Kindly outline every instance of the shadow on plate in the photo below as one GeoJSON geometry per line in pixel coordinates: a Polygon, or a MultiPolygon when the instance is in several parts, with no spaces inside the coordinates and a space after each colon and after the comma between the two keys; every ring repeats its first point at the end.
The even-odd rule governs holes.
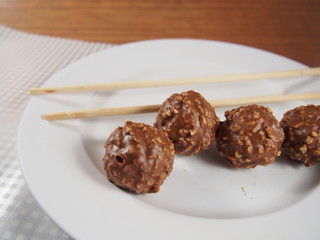
{"type": "Polygon", "coordinates": [[[289,93],[298,91],[299,92],[301,88],[307,87],[306,86],[316,82],[319,81],[319,76],[310,76],[312,77],[308,77],[306,80],[302,81],[299,82],[287,88],[284,93],[286,94],[289,93]]]}
{"type": "Polygon", "coordinates": [[[218,167],[224,168],[230,170],[235,169],[237,169],[232,166],[222,157],[221,156],[218,151],[215,143],[214,143],[210,145],[209,149],[203,151],[196,155],[195,155],[199,160],[203,161],[203,163],[218,167]]]}

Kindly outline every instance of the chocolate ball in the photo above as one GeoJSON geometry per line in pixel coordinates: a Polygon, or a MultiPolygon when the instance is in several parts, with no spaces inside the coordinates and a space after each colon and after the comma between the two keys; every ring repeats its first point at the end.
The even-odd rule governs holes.
{"type": "Polygon", "coordinates": [[[305,106],[301,106],[293,109],[285,113],[280,123],[282,128],[284,129],[285,139],[282,146],[284,152],[290,159],[302,162],[308,167],[320,161],[320,106],[310,105],[305,106]]]}
{"type": "Polygon", "coordinates": [[[215,131],[218,124],[219,120],[215,113],[215,108],[206,101],[202,95],[194,91],[189,91],[178,94],[173,94],[163,103],[158,113],[154,126],[166,132],[173,143],[175,148],[175,153],[190,156],[208,148],[210,144],[215,138],[215,131]]]}
{"type": "Polygon", "coordinates": [[[230,164],[237,168],[253,168],[260,164],[265,166],[275,161],[275,158],[281,154],[281,145],[284,138],[284,134],[277,120],[273,115],[271,110],[269,108],[257,105],[251,105],[247,106],[244,106],[225,112],[226,120],[220,124],[217,130],[217,147],[221,156],[225,158],[230,164]]]}
{"type": "Polygon", "coordinates": [[[104,169],[109,180],[116,185],[124,189],[137,193],[151,193],[158,192],[159,188],[170,173],[172,171],[174,159],[174,149],[173,145],[166,134],[156,128],[146,124],[127,121],[123,127],[119,127],[112,132],[105,144],[105,155],[103,159],[104,169]]]}

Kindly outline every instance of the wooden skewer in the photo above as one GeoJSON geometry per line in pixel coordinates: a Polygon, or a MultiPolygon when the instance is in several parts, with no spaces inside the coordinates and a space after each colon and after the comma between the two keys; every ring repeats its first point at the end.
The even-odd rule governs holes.
{"type": "Polygon", "coordinates": [[[320,67],[316,68],[312,68],[300,70],[278,71],[272,72],[252,73],[236,74],[232,74],[213,76],[196,77],[184,78],[179,78],[156,80],[143,80],[135,81],[115,82],[95,84],[82,85],[66,86],[62,86],[46,88],[33,88],[29,89],[29,94],[36,95],[44,94],[63,93],[87,92],[92,91],[97,91],[116,90],[120,89],[141,88],[155,87],[170,86],[182,85],[199,84],[204,84],[222,82],[236,82],[250,80],[267,79],[282,78],[303,76],[320,75],[320,67]]]}
{"type": "MultiPolygon", "coordinates": [[[[146,105],[144,106],[123,107],[115,108],[110,108],[87,110],[73,111],[56,113],[48,114],[42,116],[43,119],[51,121],[54,120],[61,120],[83,118],[88,118],[106,116],[133,114],[147,113],[156,112],[160,109],[161,105],[146,105]]],[[[263,103],[269,103],[290,101],[301,100],[316,99],[320,99],[320,92],[311,92],[307,93],[299,93],[263,96],[249,97],[229,99],[215,100],[209,102],[216,107],[238,106],[243,105],[263,103]]]]}

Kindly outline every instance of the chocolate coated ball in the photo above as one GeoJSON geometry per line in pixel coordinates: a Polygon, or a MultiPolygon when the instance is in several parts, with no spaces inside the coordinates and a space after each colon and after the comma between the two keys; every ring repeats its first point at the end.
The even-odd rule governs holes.
{"type": "Polygon", "coordinates": [[[200,94],[194,91],[189,91],[178,94],[173,94],[167,99],[165,101],[159,111],[154,126],[166,132],[173,143],[177,154],[181,154],[189,156],[197,153],[208,148],[210,144],[215,138],[215,131],[218,124],[219,120],[215,113],[215,108],[208,103],[200,94]]]}
{"type": "Polygon", "coordinates": [[[284,136],[283,132],[277,120],[273,115],[271,109],[258,105],[251,105],[247,106],[241,107],[225,112],[226,120],[220,124],[217,130],[217,147],[221,156],[225,158],[229,163],[237,168],[253,168],[259,165],[267,165],[275,161],[275,158],[280,155],[281,151],[280,151],[284,136]]]}
{"type": "Polygon", "coordinates": [[[299,161],[303,162],[306,166],[310,166],[320,161],[320,106],[310,105],[305,106],[301,106],[291,110],[285,113],[283,118],[280,123],[282,128],[284,129],[285,139],[283,145],[283,151],[290,159],[299,161]]]}
{"type": "Polygon", "coordinates": [[[119,127],[111,133],[105,144],[105,155],[103,159],[104,169],[109,180],[116,185],[124,189],[137,193],[151,193],[158,192],[159,188],[170,173],[172,171],[174,159],[174,149],[173,145],[166,134],[156,128],[146,124],[127,121],[123,127],[119,127]]]}

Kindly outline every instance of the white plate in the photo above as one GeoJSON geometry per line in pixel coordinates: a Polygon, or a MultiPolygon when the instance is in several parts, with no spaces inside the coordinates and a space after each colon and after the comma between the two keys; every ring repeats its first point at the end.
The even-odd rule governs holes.
{"type": "MultiPolygon", "coordinates": [[[[291,162],[281,157],[272,165],[250,169],[235,169],[224,162],[213,146],[209,150],[192,157],[176,156],[173,170],[158,194],[134,195],[121,190],[110,183],[101,170],[101,162],[104,152],[103,142],[117,126],[123,125],[126,119],[152,124],[155,118],[155,114],[124,116],[95,119],[46,122],[39,117],[44,113],[89,108],[110,107],[161,103],[174,92],[180,92],[192,89],[201,93],[208,99],[213,99],[320,90],[320,87],[314,76],[295,79],[266,80],[237,83],[216,84],[145,89],[125,90],[102,93],[68,94],[33,97],[22,118],[19,134],[19,154],[22,171],[33,195],[50,217],[69,234],[77,239],[176,239],[316,239],[320,234],[318,223],[320,214],[319,164],[308,168],[298,163],[291,162]]],[[[44,86],[49,86],[108,81],[119,81],[223,74],[298,69],[306,66],[286,58],[267,52],[243,46],[221,42],[197,40],[156,40],[128,44],[98,53],[72,64],[48,80],[44,86]]],[[[285,111],[308,102],[292,102],[268,105],[279,120],[285,111]]],[[[217,113],[222,121],[224,109],[217,109],[217,113]]],[[[309,103],[319,104],[318,100],[309,103]]]]}

